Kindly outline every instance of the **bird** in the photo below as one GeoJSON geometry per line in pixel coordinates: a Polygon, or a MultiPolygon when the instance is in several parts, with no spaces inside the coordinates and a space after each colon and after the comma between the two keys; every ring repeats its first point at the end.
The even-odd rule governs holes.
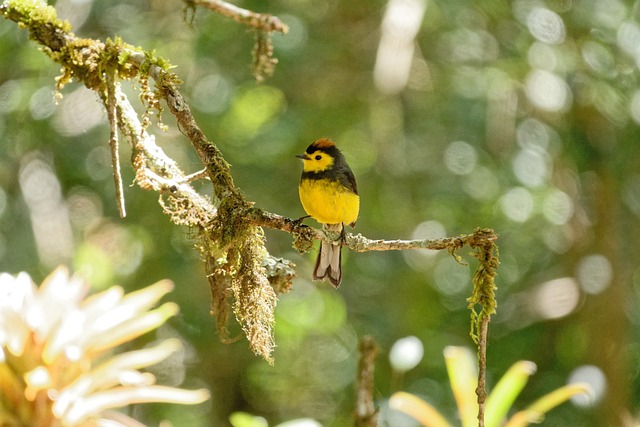
{"type": "Polygon", "coordinates": [[[303,160],[303,169],[299,185],[299,194],[302,205],[307,214],[321,224],[325,232],[340,233],[340,241],[328,242],[322,240],[313,273],[313,279],[318,280],[328,279],[337,289],[342,280],[341,259],[341,250],[344,239],[344,223],[354,227],[358,218],[360,203],[355,177],[344,156],[330,138],[322,138],[315,141],[308,146],[304,153],[296,156],[303,160]]]}

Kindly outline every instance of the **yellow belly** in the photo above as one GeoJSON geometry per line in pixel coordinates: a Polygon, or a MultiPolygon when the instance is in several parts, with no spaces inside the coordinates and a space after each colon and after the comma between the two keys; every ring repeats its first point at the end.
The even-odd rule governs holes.
{"type": "Polygon", "coordinates": [[[343,223],[348,224],[355,223],[358,217],[359,209],[359,196],[338,183],[327,180],[318,180],[306,179],[301,182],[299,188],[300,199],[304,209],[309,215],[320,223],[325,224],[334,224],[343,223]]]}

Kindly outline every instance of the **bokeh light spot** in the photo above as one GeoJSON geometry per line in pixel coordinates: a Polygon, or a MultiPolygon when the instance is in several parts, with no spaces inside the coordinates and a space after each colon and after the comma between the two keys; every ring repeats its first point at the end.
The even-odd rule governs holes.
{"type": "Polygon", "coordinates": [[[605,290],[611,283],[613,276],[613,270],[610,262],[604,255],[598,254],[592,254],[582,258],[578,264],[577,269],[577,275],[580,285],[584,291],[590,294],[598,294],[605,290]]]}
{"type": "Polygon", "coordinates": [[[194,106],[203,112],[210,113],[219,113],[225,110],[228,106],[231,93],[231,86],[225,78],[218,74],[210,74],[205,76],[194,85],[192,93],[192,101],[194,106]]]}
{"type": "Polygon", "coordinates": [[[528,187],[540,187],[546,180],[549,172],[548,161],[548,157],[545,153],[538,149],[524,148],[515,157],[513,161],[513,170],[515,175],[520,182],[528,187]]]}
{"type": "Polygon", "coordinates": [[[88,18],[91,12],[93,4],[93,0],[60,0],[56,2],[56,8],[58,17],[62,20],[67,20],[72,26],[76,30],[83,26],[88,18]]]}
{"type": "Polygon", "coordinates": [[[589,11],[593,21],[596,26],[603,26],[614,29],[618,28],[628,15],[628,10],[626,5],[621,0],[599,0],[586,3],[593,6],[589,11]]]}
{"type": "Polygon", "coordinates": [[[539,41],[550,44],[558,44],[564,41],[566,32],[564,23],[561,17],[554,12],[546,8],[536,7],[531,10],[527,17],[527,26],[531,34],[539,41]]]}
{"type": "Polygon", "coordinates": [[[575,240],[575,234],[570,226],[553,226],[551,227],[544,227],[541,231],[541,236],[546,246],[556,253],[561,254],[570,249],[575,240]]]}
{"type": "Polygon", "coordinates": [[[625,21],[620,27],[617,32],[617,42],[621,49],[631,56],[635,56],[640,50],[640,26],[638,23],[631,21],[625,21]]]}
{"type": "Polygon", "coordinates": [[[446,237],[446,231],[444,226],[440,222],[433,220],[420,223],[414,230],[412,234],[412,239],[438,239],[446,237]]]}
{"type": "Polygon", "coordinates": [[[29,110],[34,120],[42,120],[48,118],[54,113],[56,106],[52,88],[49,86],[45,86],[35,91],[32,95],[29,101],[29,110]]]}
{"type": "Polygon", "coordinates": [[[107,147],[103,145],[94,148],[88,153],[85,159],[84,164],[85,169],[90,178],[96,181],[105,179],[111,177],[112,173],[111,150],[107,147]]]}
{"type": "Polygon", "coordinates": [[[463,182],[463,186],[466,192],[474,199],[482,201],[487,201],[493,198],[498,193],[500,185],[494,172],[490,169],[485,167],[480,166],[475,168],[471,173],[467,175],[465,181],[463,182]]]}
{"type": "Polygon", "coordinates": [[[392,345],[389,355],[389,361],[394,370],[401,372],[406,372],[416,367],[422,359],[424,354],[424,348],[422,343],[416,336],[409,336],[398,340],[392,345]]]}
{"type": "Polygon", "coordinates": [[[605,394],[607,387],[607,380],[603,371],[598,367],[591,365],[584,365],[575,369],[570,375],[568,381],[569,384],[582,383],[588,383],[592,392],[588,395],[581,394],[575,396],[571,399],[574,404],[581,407],[589,407],[593,406],[599,402],[605,394]]]}
{"type": "Polygon", "coordinates": [[[47,265],[53,266],[60,263],[69,261],[73,252],[73,237],[67,207],[62,197],[62,186],[49,159],[39,153],[33,153],[23,158],[20,171],[19,182],[22,194],[29,209],[32,229],[41,262],[47,265]]]}
{"type": "Polygon", "coordinates": [[[612,53],[604,46],[599,43],[591,41],[586,41],[582,47],[582,57],[587,65],[593,70],[606,76],[611,77],[615,76],[615,60],[612,53]]]}
{"type": "Polygon", "coordinates": [[[447,148],[444,153],[444,164],[450,171],[457,175],[466,175],[472,172],[477,162],[477,153],[475,148],[469,144],[463,141],[453,141],[447,148]]]}
{"type": "Polygon", "coordinates": [[[0,113],[5,113],[15,111],[21,106],[23,95],[23,86],[18,80],[9,80],[0,85],[0,113]]]}
{"type": "Polygon", "coordinates": [[[580,294],[579,287],[575,279],[570,277],[565,277],[548,281],[540,285],[535,294],[535,304],[536,310],[541,317],[547,319],[555,319],[563,317],[571,313],[577,306],[580,299],[580,294]]]}
{"type": "Polygon", "coordinates": [[[571,97],[570,91],[565,81],[557,75],[545,70],[535,69],[527,77],[525,84],[525,91],[529,100],[537,107],[548,112],[560,112],[565,110],[570,103],[571,97]]]}
{"type": "Polygon", "coordinates": [[[444,35],[439,46],[439,50],[453,62],[461,63],[464,62],[483,62],[495,60],[499,54],[499,46],[497,41],[491,33],[481,30],[476,30],[468,28],[462,28],[444,35]]]}
{"type": "Polygon", "coordinates": [[[77,136],[85,133],[102,123],[106,123],[106,115],[103,108],[94,93],[85,87],[82,87],[65,96],[61,104],[60,108],[56,110],[56,114],[54,120],[54,126],[59,134],[65,136],[77,136]]]}
{"type": "Polygon", "coordinates": [[[523,148],[536,148],[547,152],[551,139],[551,130],[545,123],[533,118],[527,118],[518,125],[516,131],[516,139],[519,146],[523,148]]]}
{"type": "Polygon", "coordinates": [[[522,187],[513,187],[500,198],[500,205],[505,216],[513,221],[522,223],[527,221],[533,213],[534,207],[534,201],[530,192],[526,189],[522,187]]]}
{"type": "Polygon", "coordinates": [[[83,231],[88,227],[99,222],[102,217],[103,209],[102,202],[99,196],[91,190],[84,188],[74,188],[68,197],[67,202],[69,212],[69,216],[72,224],[77,230],[83,231]]]}
{"type": "Polygon", "coordinates": [[[573,215],[574,211],[574,203],[570,196],[558,189],[554,189],[544,199],[542,208],[543,214],[550,223],[558,225],[566,224],[573,215]]]}
{"type": "Polygon", "coordinates": [[[433,273],[436,286],[439,292],[447,296],[456,296],[464,292],[470,283],[469,270],[469,265],[462,265],[454,261],[450,257],[446,257],[440,259],[437,263],[433,273]]]}
{"type": "Polygon", "coordinates": [[[408,82],[414,55],[415,44],[414,40],[419,30],[426,7],[426,0],[389,0],[380,29],[381,33],[373,74],[375,86],[383,93],[392,94],[400,92],[408,82]]]}
{"type": "Polygon", "coordinates": [[[285,107],[285,98],[283,93],[279,89],[269,86],[263,85],[246,89],[238,94],[234,99],[232,103],[231,109],[228,114],[224,119],[223,126],[229,133],[230,138],[229,142],[233,142],[237,145],[244,145],[268,124],[277,118],[285,107]]]}
{"type": "Polygon", "coordinates": [[[288,26],[289,30],[288,34],[283,34],[274,32],[272,37],[275,48],[279,51],[295,51],[305,46],[308,36],[308,31],[305,22],[299,18],[293,15],[283,14],[284,15],[279,15],[280,19],[288,26]]]}

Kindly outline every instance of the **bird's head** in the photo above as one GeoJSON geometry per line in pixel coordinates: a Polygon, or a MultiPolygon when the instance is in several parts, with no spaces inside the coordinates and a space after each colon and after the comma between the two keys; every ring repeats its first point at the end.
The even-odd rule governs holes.
{"type": "Polygon", "coordinates": [[[303,160],[303,167],[305,172],[320,172],[331,169],[334,165],[336,161],[341,155],[334,142],[327,138],[323,138],[315,141],[306,149],[305,153],[295,156],[303,160]]]}

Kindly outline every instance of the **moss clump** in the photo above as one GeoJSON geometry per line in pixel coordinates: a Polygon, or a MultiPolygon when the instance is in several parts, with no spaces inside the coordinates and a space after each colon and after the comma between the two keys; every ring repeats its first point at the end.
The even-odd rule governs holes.
{"type": "MultiPolygon", "coordinates": [[[[83,82],[89,88],[103,93],[106,87],[106,73],[113,73],[121,79],[128,80],[147,75],[151,66],[155,65],[166,71],[173,67],[168,61],[156,56],[154,51],[144,51],[140,48],[123,42],[119,37],[104,42],[93,39],[77,37],[71,32],[72,28],[69,22],[58,19],[56,9],[41,0],[10,0],[0,4],[0,12],[5,18],[17,22],[19,26],[28,30],[30,38],[36,41],[42,46],[42,50],[53,60],[62,66],[61,75],[57,78],[56,86],[59,91],[72,80],[83,82]],[[137,52],[144,56],[145,60],[140,63],[132,60],[132,55],[137,52]]],[[[156,109],[158,103],[152,102],[145,102],[156,109]]]]}
{"type": "MultiPolygon", "coordinates": [[[[0,12],[8,19],[15,21],[22,27],[35,30],[45,25],[51,29],[57,29],[62,33],[67,33],[71,31],[71,26],[68,21],[62,21],[57,18],[57,13],[54,7],[50,6],[43,0],[9,0],[0,5],[0,12]]],[[[41,40],[37,37],[36,40],[41,40]]],[[[34,35],[38,34],[37,31],[34,35]]]]}
{"type": "MultiPolygon", "coordinates": [[[[468,243],[475,249],[474,256],[479,260],[480,264],[476,270],[473,277],[473,291],[471,296],[467,299],[468,303],[468,307],[471,311],[471,336],[477,344],[482,320],[496,313],[497,302],[495,298],[495,290],[497,289],[495,283],[496,270],[499,265],[499,259],[497,255],[497,247],[493,241],[485,241],[480,245],[475,245],[473,240],[468,243]],[[475,306],[480,304],[480,311],[476,311],[475,306]]],[[[482,237],[482,235],[489,234],[493,235],[493,230],[483,229],[476,229],[474,236],[482,237]]]]}
{"type": "Polygon", "coordinates": [[[243,223],[229,223],[221,219],[219,215],[210,229],[203,233],[199,246],[205,258],[212,297],[211,313],[216,316],[218,333],[223,341],[232,341],[227,328],[230,311],[232,310],[246,337],[253,352],[273,364],[271,353],[275,345],[273,335],[273,325],[275,321],[275,308],[277,301],[276,287],[280,291],[288,291],[293,275],[285,275],[285,279],[276,280],[277,287],[273,285],[268,274],[269,256],[264,246],[264,236],[261,228],[243,223]]]}

